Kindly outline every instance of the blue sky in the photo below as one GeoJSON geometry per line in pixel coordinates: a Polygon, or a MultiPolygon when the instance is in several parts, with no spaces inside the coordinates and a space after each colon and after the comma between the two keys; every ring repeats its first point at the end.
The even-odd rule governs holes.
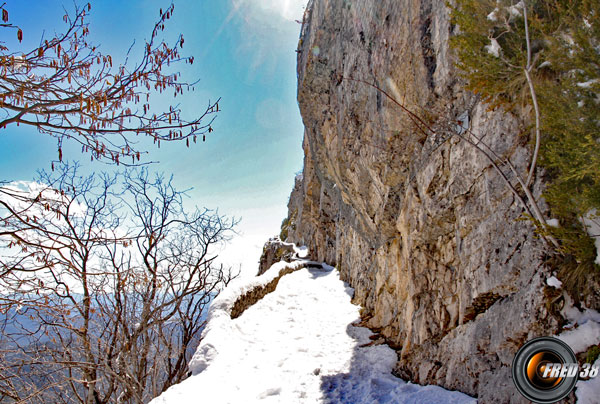
{"type": "MultiPolygon", "coordinates": [[[[150,169],[173,175],[178,189],[192,188],[188,205],[220,209],[220,213],[243,218],[237,230],[242,234],[222,253],[223,261],[230,264],[243,263],[245,273],[254,273],[262,244],[270,236],[278,233],[280,224],[287,212],[287,200],[293,184],[294,175],[302,168],[302,142],[303,129],[296,101],[296,49],[300,26],[295,20],[301,20],[305,0],[175,0],[175,11],[165,30],[165,39],[174,38],[181,32],[185,39],[182,55],[196,57],[193,66],[181,65],[179,69],[188,81],[200,79],[195,91],[177,99],[185,114],[204,109],[208,101],[221,97],[220,106],[222,110],[214,124],[215,131],[205,141],[187,149],[184,144],[163,144],[160,149],[150,147],[149,160],[160,161],[150,169]]],[[[139,45],[149,36],[161,8],[167,8],[171,1],[147,0],[102,0],[92,2],[90,21],[91,41],[118,61],[135,39],[139,45]]],[[[12,125],[0,131],[0,180],[33,180],[37,169],[48,168],[56,155],[56,141],[31,129],[12,125]]],[[[43,31],[49,36],[64,29],[64,8],[71,10],[74,4],[69,0],[40,0],[34,1],[6,0],[11,22],[20,26],[25,34],[21,49],[15,42],[12,32],[4,31],[2,40],[13,50],[28,50],[39,43],[43,31]]],[[[109,168],[100,163],[89,163],[88,156],[81,154],[78,147],[67,148],[65,154],[68,159],[81,160],[87,170],[99,171],[109,168]]]]}

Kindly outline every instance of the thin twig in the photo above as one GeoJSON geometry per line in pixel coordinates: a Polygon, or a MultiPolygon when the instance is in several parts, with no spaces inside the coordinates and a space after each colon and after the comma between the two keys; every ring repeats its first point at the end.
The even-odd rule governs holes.
{"type": "Polygon", "coordinates": [[[535,114],[535,146],[528,175],[523,188],[528,188],[532,182],[535,171],[541,142],[540,127],[540,113],[535,90],[530,73],[532,69],[531,58],[531,48],[528,24],[527,5],[525,0],[523,0],[524,21],[527,50],[527,63],[524,72],[529,87],[535,114]]]}

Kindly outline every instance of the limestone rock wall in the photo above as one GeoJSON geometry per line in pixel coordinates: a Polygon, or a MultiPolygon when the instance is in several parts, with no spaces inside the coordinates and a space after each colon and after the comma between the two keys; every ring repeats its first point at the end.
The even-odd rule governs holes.
{"type": "MultiPolygon", "coordinates": [[[[519,171],[525,172],[529,156],[526,131],[517,117],[489,109],[465,89],[454,68],[448,41],[453,29],[444,0],[315,0],[309,3],[303,26],[298,55],[298,100],[305,127],[303,176],[298,177],[289,202],[287,240],[308,246],[312,259],[336,264],[345,280],[355,288],[355,301],[365,307],[370,317],[368,324],[382,333],[400,351],[397,373],[418,383],[434,383],[480,397],[480,403],[525,403],[512,384],[509,373],[513,355],[523,342],[535,336],[553,333],[559,321],[547,303],[545,245],[535,236],[530,222],[519,220],[524,211],[488,160],[458,136],[466,125],[501,157],[510,159],[519,171]],[[407,108],[423,121],[417,125],[391,98],[407,108]],[[436,133],[422,129],[424,124],[436,133]]],[[[535,184],[538,195],[543,184],[535,184]]]]}

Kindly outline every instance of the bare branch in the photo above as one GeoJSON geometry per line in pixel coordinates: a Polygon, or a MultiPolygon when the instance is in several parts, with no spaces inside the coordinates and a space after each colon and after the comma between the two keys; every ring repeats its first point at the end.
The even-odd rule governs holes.
{"type": "Polygon", "coordinates": [[[129,171],[121,174],[80,176],[77,167],[63,164],[53,173],[41,172],[37,184],[27,189],[18,189],[9,183],[0,186],[0,221],[3,231],[0,235],[0,250],[4,253],[0,263],[0,309],[5,327],[0,322],[0,389],[16,401],[25,400],[29,402],[134,403],[147,402],[170,386],[186,378],[188,360],[200,337],[207,305],[232,277],[231,272],[215,264],[214,246],[225,241],[235,222],[206,209],[187,212],[183,209],[182,193],[162,176],[151,177],[146,170],[129,171]]]}
{"type": "Polygon", "coordinates": [[[93,159],[128,165],[140,164],[141,155],[148,152],[139,148],[137,136],[149,136],[160,148],[160,142],[184,141],[188,147],[200,137],[204,140],[213,130],[212,124],[219,109],[219,99],[210,103],[193,118],[185,119],[180,105],[170,105],[165,111],[152,108],[151,98],[172,90],[173,99],[187,91],[193,90],[196,82],[191,83],[181,80],[181,74],[165,72],[178,63],[193,63],[194,57],[182,57],[179,52],[184,42],[181,34],[172,46],[158,39],[174,9],[172,3],[160,16],[153,28],[149,41],[145,43],[142,56],[135,64],[129,63],[129,55],[123,64],[117,65],[110,55],[101,53],[97,47],[88,43],[89,26],[86,20],[89,5],[82,8],[76,6],[73,15],[65,14],[66,32],[50,39],[42,39],[39,47],[22,53],[0,48],[0,129],[19,124],[35,127],[39,132],[57,138],[58,160],[62,161],[62,147],[64,139],[80,143],[83,153],[89,153],[93,159]]]}
{"type": "MultiPolygon", "coordinates": [[[[533,67],[531,59],[531,47],[529,31],[529,27],[527,9],[527,4],[525,0],[523,0],[523,7],[526,43],[527,49],[527,58],[526,67],[524,68],[524,72],[529,88],[535,115],[535,145],[528,175],[524,185],[527,189],[532,182],[536,167],[541,142],[540,125],[541,127],[540,118],[540,113],[536,94],[531,75],[532,67],[533,67]]],[[[545,220],[541,222],[545,225],[545,220]]]]}

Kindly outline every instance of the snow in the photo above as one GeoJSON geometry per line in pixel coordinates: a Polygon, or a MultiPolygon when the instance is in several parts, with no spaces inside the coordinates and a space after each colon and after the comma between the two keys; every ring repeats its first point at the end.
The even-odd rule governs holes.
{"type": "Polygon", "coordinates": [[[577,86],[581,88],[589,88],[600,81],[599,79],[592,79],[585,82],[580,82],[576,83],[577,86]]]}
{"type": "MultiPolygon", "coordinates": [[[[565,303],[565,307],[560,313],[571,323],[565,327],[571,327],[567,330],[556,336],[569,345],[575,354],[587,351],[591,346],[600,344],[600,314],[596,310],[585,308],[580,310],[573,306],[573,302],[569,296],[566,296],[565,303]]],[[[575,392],[578,404],[598,404],[600,401],[598,400],[600,389],[600,376],[585,381],[581,380],[577,382],[575,392]]],[[[600,366],[600,359],[595,362],[595,365],[600,366]]]]}
{"type": "MultiPolygon", "coordinates": [[[[509,6],[510,7],[503,8],[503,10],[507,10],[511,17],[520,17],[521,15],[521,11],[519,10],[523,10],[524,5],[523,1],[519,1],[517,4],[509,6]]],[[[498,15],[500,11],[499,7],[495,7],[494,10],[487,15],[487,18],[489,21],[496,22],[498,21],[498,15]]]]}
{"type": "Polygon", "coordinates": [[[565,306],[561,312],[562,316],[567,319],[570,323],[564,328],[570,328],[574,326],[579,324],[583,324],[589,321],[593,321],[600,324],[600,313],[593,309],[589,309],[584,306],[582,310],[577,309],[579,308],[574,307],[572,299],[567,295],[565,297],[565,306]]]}
{"type": "Polygon", "coordinates": [[[297,261],[292,263],[280,262],[276,263],[260,276],[248,279],[242,278],[233,280],[212,302],[207,317],[207,325],[203,332],[203,340],[190,362],[189,367],[193,374],[199,373],[206,369],[216,356],[222,351],[227,355],[228,343],[236,332],[235,328],[235,324],[231,319],[230,315],[232,307],[238,298],[256,287],[266,285],[279,276],[281,271],[288,267],[297,268],[303,265],[307,265],[311,261],[297,261]]]}
{"type": "MultiPolygon", "coordinates": [[[[303,259],[307,257],[308,255],[308,248],[305,246],[297,246],[293,243],[286,242],[279,239],[279,235],[275,237],[270,240],[275,240],[286,246],[291,246],[296,255],[297,258],[303,259]]],[[[315,263],[315,265],[319,266],[323,265],[320,263],[315,263]]]]}
{"type": "Polygon", "coordinates": [[[554,218],[547,220],[546,223],[549,226],[557,228],[560,227],[558,219],[554,218]]]}
{"type": "Polygon", "coordinates": [[[487,15],[487,19],[491,21],[496,22],[498,19],[497,15],[499,11],[498,7],[497,6],[494,10],[487,15]]]}
{"type": "Polygon", "coordinates": [[[490,45],[486,45],[485,48],[488,53],[496,57],[499,57],[501,48],[499,44],[495,38],[490,38],[491,43],[490,45]]]}
{"type": "Polygon", "coordinates": [[[565,331],[558,335],[557,337],[569,345],[575,353],[585,352],[590,347],[600,343],[600,324],[590,320],[574,329],[565,331]]]}
{"type": "Polygon", "coordinates": [[[455,129],[458,135],[461,135],[465,133],[469,130],[470,123],[469,122],[469,112],[467,109],[456,118],[457,125],[455,125],[455,129]]]}
{"type": "Polygon", "coordinates": [[[519,1],[516,5],[513,5],[507,8],[511,16],[515,17],[519,17],[521,16],[521,12],[519,9],[523,10],[524,5],[523,1],[519,1]]]}
{"type": "Polygon", "coordinates": [[[555,277],[556,276],[552,276],[548,278],[547,278],[546,282],[548,286],[550,286],[558,289],[562,287],[562,282],[555,277]]]}
{"type": "MultiPolygon", "coordinates": [[[[236,298],[255,285],[264,284],[278,275],[287,263],[277,263],[261,276],[248,283],[231,283],[215,300],[210,310],[208,324],[203,334],[204,338],[191,363],[193,375],[180,384],[172,387],[151,403],[156,404],[177,404],[196,403],[201,399],[207,402],[232,403],[407,403],[444,403],[457,404],[476,403],[475,399],[458,392],[451,392],[436,386],[422,386],[411,384],[393,376],[391,372],[397,358],[396,352],[386,345],[364,346],[370,342],[371,330],[354,325],[360,319],[358,307],[350,303],[353,290],[340,280],[338,271],[328,266],[324,269],[304,268],[282,277],[274,291],[249,308],[239,317],[232,320],[228,314],[236,298]]],[[[311,265],[306,260],[291,265],[311,265]]]]}
{"type": "MultiPolygon", "coordinates": [[[[576,387],[575,394],[577,398],[577,404],[598,404],[599,400],[600,384],[600,376],[596,376],[595,378],[592,378],[586,381],[577,381],[576,387]]],[[[597,359],[594,365],[600,367],[600,359],[597,359]]]]}
{"type": "Polygon", "coordinates": [[[551,62],[546,60],[547,61],[542,62],[538,67],[539,68],[549,67],[553,65],[552,64],[551,62]]]}
{"type": "Polygon", "coordinates": [[[308,249],[306,246],[296,247],[294,244],[294,250],[296,254],[299,258],[306,258],[308,254],[308,249]]]}
{"type": "Polygon", "coordinates": [[[586,213],[582,219],[582,222],[586,228],[587,232],[590,237],[594,238],[596,250],[597,254],[595,262],[596,264],[600,265],[600,216],[595,208],[586,213]]]}

